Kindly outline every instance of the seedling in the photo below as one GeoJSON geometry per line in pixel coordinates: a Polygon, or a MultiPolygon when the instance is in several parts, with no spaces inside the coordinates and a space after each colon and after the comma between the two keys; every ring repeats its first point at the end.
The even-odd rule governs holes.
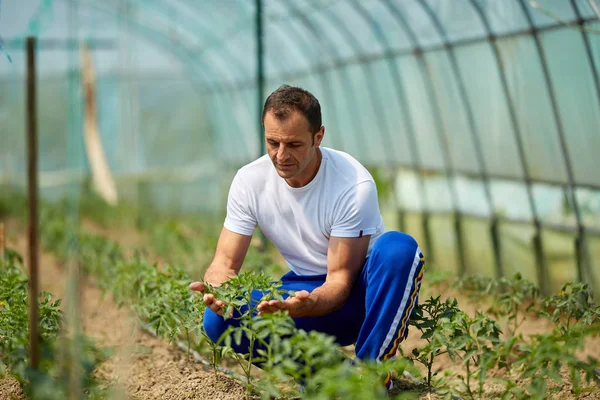
{"type": "Polygon", "coordinates": [[[457,299],[446,299],[444,302],[440,301],[440,296],[437,297],[431,297],[423,303],[416,306],[411,316],[410,324],[416,327],[422,333],[421,338],[427,341],[427,345],[419,349],[415,347],[412,351],[413,359],[422,364],[427,368],[427,378],[426,383],[431,387],[433,375],[432,372],[435,357],[448,353],[443,348],[443,343],[439,341],[439,337],[433,334],[439,329],[443,319],[451,319],[459,311],[457,299]]]}

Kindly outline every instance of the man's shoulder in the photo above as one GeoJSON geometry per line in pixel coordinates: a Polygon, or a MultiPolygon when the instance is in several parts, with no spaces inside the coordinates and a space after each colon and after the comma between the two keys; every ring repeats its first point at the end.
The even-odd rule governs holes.
{"type": "Polygon", "coordinates": [[[374,181],[372,176],[366,167],[351,155],[343,151],[327,148],[322,148],[324,154],[327,159],[328,165],[340,179],[344,180],[346,183],[351,185],[361,183],[367,181],[374,181]]]}

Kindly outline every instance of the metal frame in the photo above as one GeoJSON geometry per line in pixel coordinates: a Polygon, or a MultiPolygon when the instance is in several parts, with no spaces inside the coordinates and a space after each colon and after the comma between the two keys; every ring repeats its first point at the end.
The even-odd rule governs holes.
{"type": "Polygon", "coordinates": [[[532,189],[532,180],[530,176],[524,149],[522,134],[517,120],[515,108],[508,85],[506,75],[502,65],[502,57],[499,50],[497,42],[498,37],[494,35],[488,20],[485,14],[476,0],[469,0],[479,17],[488,36],[488,42],[492,50],[501,82],[501,86],[506,100],[515,139],[517,145],[519,158],[524,177],[528,198],[533,217],[533,224],[535,229],[535,233],[532,244],[535,252],[538,283],[542,292],[548,292],[547,269],[547,265],[544,258],[543,242],[541,235],[541,221],[538,214],[532,189]]]}
{"type": "MultiPolygon", "coordinates": [[[[422,167],[414,125],[406,92],[403,83],[398,63],[396,58],[386,58],[386,64],[389,70],[390,76],[398,102],[399,102],[403,118],[407,138],[410,149],[411,159],[411,166],[415,171],[419,171],[422,167]]],[[[353,1],[352,5],[367,22],[373,33],[384,49],[388,52],[391,47],[387,38],[376,26],[376,22],[363,6],[357,1],[353,1]]],[[[429,225],[429,215],[426,211],[423,213],[422,226],[425,238],[425,246],[428,258],[434,260],[433,245],[429,225]]],[[[398,223],[400,231],[405,230],[405,210],[401,207],[401,203],[397,198],[397,190],[396,179],[394,179],[393,187],[394,193],[394,198],[397,204],[398,214],[398,223]]],[[[417,175],[420,190],[419,197],[423,209],[428,209],[425,184],[421,176],[417,175]]],[[[396,170],[399,164],[395,163],[396,170]]]]}
{"type": "Polygon", "coordinates": [[[451,66],[451,70],[457,85],[461,101],[466,115],[469,132],[475,151],[476,158],[480,172],[480,176],[483,181],[484,190],[489,209],[490,221],[490,232],[495,263],[496,273],[497,278],[504,276],[502,261],[501,247],[499,233],[498,219],[495,210],[494,200],[491,191],[490,181],[481,144],[475,123],[473,111],[467,95],[464,80],[460,71],[454,50],[454,44],[450,41],[446,32],[442,24],[437,15],[426,1],[422,0],[417,0],[430,19],[433,25],[443,42],[451,66]]]}
{"type": "MultiPolygon", "coordinates": [[[[443,123],[438,98],[438,94],[434,88],[431,71],[427,62],[424,57],[415,33],[406,19],[403,13],[395,4],[390,1],[383,1],[384,4],[396,21],[406,34],[413,49],[415,57],[418,63],[427,94],[428,100],[431,105],[431,111],[434,122],[434,128],[439,143],[441,147],[444,167],[444,175],[447,181],[452,207],[454,211],[454,227],[457,240],[457,263],[459,270],[459,274],[463,276],[466,266],[466,259],[465,254],[459,203],[455,178],[455,170],[448,145],[448,135],[443,123]]],[[[424,222],[424,227],[429,223],[424,222]]]]}
{"type": "Polygon", "coordinates": [[[578,200],[576,194],[576,184],[571,159],[567,145],[563,124],[556,98],[554,86],[550,77],[545,51],[541,43],[538,30],[531,17],[530,11],[525,5],[524,0],[519,0],[519,4],[526,18],[531,30],[542,69],[552,109],[558,137],[568,181],[568,189],[566,192],[572,203],[577,225],[577,237],[575,245],[577,261],[578,277],[580,282],[587,282],[594,292],[594,284],[593,279],[590,279],[592,270],[589,264],[590,258],[587,252],[587,246],[585,238],[585,228],[583,224],[578,200]]]}
{"type": "MultiPolygon", "coordinates": [[[[575,244],[578,258],[577,262],[579,271],[583,272],[587,266],[587,279],[591,286],[597,294],[596,277],[594,273],[594,266],[587,247],[587,243],[577,240],[575,244]]],[[[589,33],[582,29],[581,30],[581,34],[584,45],[590,66],[591,71],[594,81],[597,97],[600,105],[600,68],[596,64],[591,51],[591,47],[589,37],[589,33]]],[[[578,25],[582,28],[584,25],[584,19],[583,19],[576,1],[575,0],[571,0],[571,4],[577,18],[578,25]]],[[[583,236],[584,231],[579,234],[583,236]]],[[[582,187],[579,184],[577,186],[582,187]]]]}
{"type": "MultiPolygon", "coordinates": [[[[202,53],[249,27],[245,22],[219,36],[202,27],[202,31],[209,39],[191,50],[175,43],[160,31],[132,18],[127,18],[134,30],[149,35],[160,46],[186,62],[205,79],[195,87],[202,97],[221,92],[223,102],[239,101],[243,89],[257,90],[259,116],[262,111],[265,82],[276,80],[312,78],[321,85],[327,96],[333,99],[336,91],[325,74],[337,69],[336,78],[341,80],[340,89],[346,97],[351,116],[360,127],[366,128],[365,121],[352,99],[357,94],[350,78],[349,65],[360,66],[365,80],[371,83],[375,75],[373,61],[384,61],[403,115],[403,122],[410,150],[409,163],[393,162],[394,168],[408,167],[417,173],[427,247],[431,245],[428,219],[432,215],[454,216],[460,269],[463,273],[466,265],[461,223],[463,217],[489,220],[496,265],[496,276],[503,276],[502,254],[498,229],[499,222],[532,224],[535,232],[532,243],[535,252],[538,282],[543,292],[548,290],[547,273],[542,236],[543,228],[576,233],[575,247],[579,281],[588,281],[594,290],[593,269],[587,247],[586,234],[600,234],[600,229],[585,226],[576,192],[579,187],[600,190],[598,183],[577,183],[566,140],[566,136],[540,33],[566,27],[563,23],[537,28],[525,0],[517,2],[528,23],[528,28],[499,35],[495,35],[480,2],[473,0],[468,1],[481,22],[486,35],[452,42],[439,17],[426,0],[416,0],[417,5],[424,10],[442,43],[421,47],[414,31],[403,14],[402,3],[391,0],[380,0],[409,39],[411,50],[393,50],[385,33],[381,32],[374,17],[361,0],[349,0],[348,5],[366,23],[383,50],[380,54],[363,56],[356,34],[330,7],[339,0],[324,4],[311,4],[302,10],[291,2],[284,2],[285,13],[281,16],[266,17],[263,0],[255,0],[254,22],[257,44],[256,77],[236,79],[232,70],[219,70],[203,60],[202,53]],[[538,179],[531,177],[521,129],[498,43],[499,39],[526,35],[533,38],[542,70],[566,173],[566,180],[538,179]],[[455,53],[456,48],[486,41],[489,43],[509,115],[523,178],[490,173],[486,163],[473,109],[455,53]],[[327,60],[304,70],[276,74],[265,76],[264,39],[266,22],[284,21],[296,17],[311,36],[326,46],[327,60]],[[424,52],[442,50],[447,55],[467,122],[468,130],[476,153],[477,171],[466,171],[456,167],[448,143],[448,132],[444,125],[438,93],[433,83],[432,71],[424,52]],[[430,106],[436,138],[442,150],[443,168],[425,169],[421,162],[415,126],[398,59],[415,56],[430,106]],[[568,196],[573,206],[576,222],[573,226],[541,222],[533,191],[535,182],[560,187],[568,196]],[[498,217],[495,211],[495,203],[490,184],[491,179],[515,181],[524,184],[533,221],[498,217]],[[473,177],[482,182],[489,211],[489,217],[461,212],[456,179],[458,175],[473,177]],[[453,212],[432,211],[427,201],[426,180],[422,174],[427,170],[446,176],[453,212]],[[307,15],[317,10],[353,50],[354,56],[341,58],[331,39],[319,36],[316,24],[307,15]]],[[[378,134],[390,143],[395,130],[383,109],[381,92],[376,85],[368,84],[368,99],[372,102],[378,134]]],[[[580,29],[593,77],[596,94],[600,102],[600,74],[592,53],[588,32],[580,29]]],[[[226,50],[214,56],[232,66],[242,78],[249,75],[240,54],[226,50]]],[[[41,49],[77,49],[76,40],[41,39],[37,46],[41,49]]],[[[287,30],[278,28],[282,35],[288,35],[301,58],[311,45],[304,31],[300,32],[301,41],[287,30]]],[[[99,51],[115,48],[115,40],[91,40],[88,46],[99,51]]],[[[581,27],[597,18],[583,18],[575,0],[569,0],[581,27]]],[[[7,41],[6,49],[22,49],[23,39],[7,41]]],[[[372,142],[359,134],[355,139],[358,147],[366,148],[372,142]]],[[[177,8],[161,0],[153,12],[177,8]]],[[[265,150],[261,120],[259,126],[260,154],[265,150]]],[[[82,5],[115,15],[106,8],[86,2],[82,5]]],[[[391,145],[382,149],[391,162],[395,159],[391,145]]],[[[339,124],[341,116],[335,103],[329,106],[339,124]]],[[[197,12],[186,20],[206,22],[197,12]]],[[[198,35],[197,30],[185,24],[189,35],[198,35]]],[[[399,207],[399,221],[407,210],[399,207]]],[[[274,57],[274,66],[281,61],[274,57]]]]}
{"type": "MultiPolygon", "coordinates": [[[[309,27],[309,31],[316,39],[320,40],[327,45],[329,53],[330,51],[334,60],[338,58],[338,52],[333,43],[326,37],[319,37],[317,33],[319,31],[313,22],[307,18],[302,18],[301,21],[305,26],[309,27]]],[[[347,97],[352,98],[356,97],[353,86],[351,84],[351,80],[347,70],[341,66],[340,71],[339,78],[341,85],[346,93],[347,97]]],[[[360,117],[361,114],[352,101],[347,103],[351,109],[351,114],[357,117],[358,126],[364,126],[363,121],[360,117]]],[[[362,137],[360,135],[356,137],[357,148],[365,147],[366,143],[361,141],[362,137]]],[[[338,23],[335,28],[336,30],[340,27],[338,23]]],[[[336,63],[332,61],[332,67],[336,63]]],[[[326,70],[321,72],[324,73],[328,71],[326,70]]],[[[320,75],[319,73],[314,75],[320,75]]]]}
{"type": "MultiPolygon", "coordinates": [[[[295,8],[294,2],[284,2],[283,5],[289,10],[291,14],[297,14],[300,22],[306,27],[308,33],[316,40],[320,40],[317,33],[318,32],[313,24],[308,20],[306,16],[295,8]]],[[[311,77],[320,82],[322,88],[329,99],[334,99],[333,90],[329,82],[326,78],[324,74],[319,74],[311,77]]],[[[289,32],[289,30],[284,29],[280,31],[285,35],[289,35],[291,43],[300,48],[300,42],[308,50],[310,47],[310,43],[307,44],[298,40],[300,38],[304,39],[305,37],[299,31],[297,37],[293,37],[289,32]]],[[[339,125],[339,117],[335,102],[332,102],[328,107],[328,109],[332,110],[332,119],[339,125]]],[[[337,136],[333,135],[334,141],[337,140],[337,136]]],[[[301,54],[304,51],[300,50],[301,54]]]]}
{"type": "MultiPolygon", "coordinates": [[[[282,80],[289,79],[296,79],[332,69],[350,65],[368,63],[381,60],[392,57],[399,57],[414,56],[414,51],[410,49],[408,50],[398,50],[372,55],[361,55],[353,57],[343,58],[337,58],[334,65],[326,64],[322,63],[308,69],[287,73],[283,73],[269,78],[271,79],[277,78],[282,80]]],[[[489,34],[485,36],[460,40],[453,42],[453,48],[458,48],[488,41],[491,35],[496,40],[526,35],[530,33],[530,30],[519,30],[498,35],[494,35],[491,30],[489,34]]],[[[255,83],[254,80],[239,81],[233,85],[229,84],[223,85],[228,90],[236,90],[242,87],[253,87],[255,83]]],[[[545,32],[565,28],[564,24],[556,24],[538,28],[538,32],[545,32]]],[[[445,49],[445,44],[424,46],[420,49],[424,52],[436,51],[445,49]]],[[[590,17],[580,19],[580,24],[584,24],[594,22],[599,22],[597,18],[590,17]]],[[[206,90],[211,90],[207,86],[206,90]]]]}

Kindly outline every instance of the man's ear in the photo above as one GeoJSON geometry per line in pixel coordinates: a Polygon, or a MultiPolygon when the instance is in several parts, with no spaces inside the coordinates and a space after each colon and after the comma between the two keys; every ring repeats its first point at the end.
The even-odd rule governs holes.
{"type": "Polygon", "coordinates": [[[323,139],[325,131],[325,127],[323,126],[322,125],[318,132],[314,135],[314,139],[313,143],[315,146],[319,146],[321,143],[323,139]]]}

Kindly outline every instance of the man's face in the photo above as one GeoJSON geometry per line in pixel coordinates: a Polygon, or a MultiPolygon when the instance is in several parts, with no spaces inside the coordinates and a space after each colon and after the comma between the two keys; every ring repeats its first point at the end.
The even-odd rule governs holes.
{"type": "Polygon", "coordinates": [[[323,126],[314,136],[314,144],[313,141],[313,133],[310,131],[307,119],[298,111],[293,111],[287,119],[280,120],[275,117],[269,112],[266,114],[264,122],[266,143],[267,151],[280,177],[284,178],[292,185],[295,183],[301,186],[307,183],[302,181],[312,178],[312,169],[307,167],[312,166],[317,161],[316,154],[316,149],[320,145],[324,132],[323,126]]]}

